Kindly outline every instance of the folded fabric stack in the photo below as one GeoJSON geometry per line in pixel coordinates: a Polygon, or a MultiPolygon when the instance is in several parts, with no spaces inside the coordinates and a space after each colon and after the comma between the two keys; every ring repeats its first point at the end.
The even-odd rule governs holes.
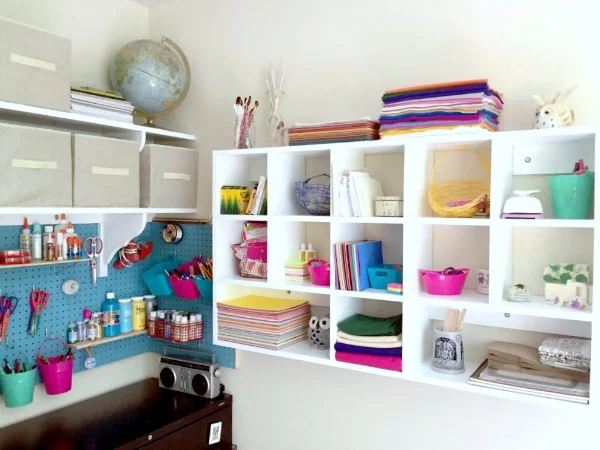
{"type": "Polygon", "coordinates": [[[305,145],[323,143],[333,143],[375,140],[379,139],[379,123],[368,118],[362,118],[356,120],[309,124],[294,124],[288,131],[289,145],[305,145]]]}
{"type": "Polygon", "coordinates": [[[334,346],[336,360],[349,363],[370,366],[389,370],[402,371],[402,315],[383,318],[372,317],[361,314],[356,314],[338,323],[338,329],[337,340],[334,346]]]}
{"type": "Polygon", "coordinates": [[[382,139],[410,133],[421,133],[425,132],[433,134],[452,132],[476,132],[484,130],[493,131],[498,131],[498,119],[504,106],[499,93],[490,88],[486,79],[441,83],[409,87],[386,91],[382,97],[383,103],[380,119],[380,134],[382,139]]]}
{"type": "Polygon", "coordinates": [[[252,295],[217,303],[218,315],[218,339],[220,340],[255,346],[272,350],[277,350],[303,340],[307,338],[307,330],[310,317],[310,307],[307,301],[301,300],[291,300],[252,295]]]}
{"type": "Polygon", "coordinates": [[[546,365],[559,368],[588,372],[591,364],[591,339],[547,337],[538,348],[541,362],[546,365]]]}
{"type": "Polygon", "coordinates": [[[71,112],[124,122],[133,123],[133,116],[134,106],[119,94],[115,92],[86,87],[71,88],[71,112]]]}

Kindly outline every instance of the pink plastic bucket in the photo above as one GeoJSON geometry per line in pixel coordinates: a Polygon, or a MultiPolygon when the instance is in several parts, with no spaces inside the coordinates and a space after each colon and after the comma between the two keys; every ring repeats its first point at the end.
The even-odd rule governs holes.
{"type": "Polygon", "coordinates": [[[200,292],[194,280],[195,279],[175,279],[169,277],[169,282],[173,289],[174,293],[178,298],[188,300],[197,300],[200,296],[200,292]]]}
{"type": "Polygon", "coordinates": [[[311,279],[312,284],[322,286],[330,286],[330,265],[327,261],[318,259],[313,259],[307,263],[308,268],[311,279]]]}
{"type": "Polygon", "coordinates": [[[443,271],[432,271],[419,269],[419,272],[422,278],[427,293],[433,295],[444,295],[448,296],[461,294],[466,280],[470,270],[466,268],[462,268],[455,271],[462,271],[462,273],[456,274],[444,274],[443,271]]]}
{"type": "Polygon", "coordinates": [[[62,340],[56,338],[54,339],[48,339],[43,342],[38,349],[37,362],[41,377],[44,383],[46,392],[49,395],[56,395],[68,392],[72,387],[72,381],[74,357],[66,361],[60,361],[62,355],[49,357],[47,358],[50,363],[46,364],[42,363],[40,351],[45,344],[51,340],[57,340],[65,344],[62,340]]]}

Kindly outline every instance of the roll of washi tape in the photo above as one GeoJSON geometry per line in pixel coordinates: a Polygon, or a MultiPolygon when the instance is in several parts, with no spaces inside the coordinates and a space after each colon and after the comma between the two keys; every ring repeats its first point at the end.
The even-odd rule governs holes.
{"type": "Polygon", "coordinates": [[[170,244],[178,244],[183,238],[184,233],[182,228],[180,225],[173,223],[167,223],[162,229],[161,234],[164,242],[170,244]]]}

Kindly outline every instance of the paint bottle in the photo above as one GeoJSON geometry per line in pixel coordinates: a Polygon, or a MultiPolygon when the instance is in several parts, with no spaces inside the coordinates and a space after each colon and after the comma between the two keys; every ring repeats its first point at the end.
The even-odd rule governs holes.
{"type": "Polygon", "coordinates": [[[82,342],[86,340],[86,331],[85,324],[83,320],[79,320],[78,322],[77,320],[77,341],[82,342]]]}
{"type": "Polygon", "coordinates": [[[38,222],[33,224],[32,247],[32,259],[37,261],[42,260],[43,255],[42,248],[42,239],[41,226],[38,222]]]}
{"type": "Polygon", "coordinates": [[[74,322],[72,321],[68,324],[66,336],[67,334],[67,343],[70,344],[74,344],[78,342],[78,337],[77,328],[74,322]]]}
{"type": "Polygon", "coordinates": [[[105,313],[104,320],[104,337],[111,337],[118,336],[120,332],[120,316],[119,303],[115,299],[115,294],[112,292],[108,292],[106,295],[106,300],[102,304],[102,312],[105,313]]]}
{"type": "Polygon", "coordinates": [[[181,325],[180,338],[180,342],[184,343],[189,341],[189,329],[188,318],[184,316],[182,317],[181,318],[181,322],[180,327],[181,325]]]}
{"type": "Polygon", "coordinates": [[[56,247],[55,240],[53,234],[49,234],[51,235],[48,237],[47,248],[47,261],[55,261],[56,259],[56,247]]]}
{"type": "Polygon", "coordinates": [[[146,318],[147,314],[146,307],[146,303],[144,297],[134,297],[132,298],[133,322],[133,331],[141,331],[146,329],[146,318]]]}
{"type": "Polygon", "coordinates": [[[299,256],[298,254],[299,261],[305,262],[306,260],[306,243],[301,243],[301,246],[299,252],[299,256]]]}
{"type": "Polygon", "coordinates": [[[310,261],[317,258],[317,254],[313,247],[313,244],[311,243],[308,244],[308,249],[306,252],[306,261],[310,261]]]}
{"type": "Polygon", "coordinates": [[[64,235],[61,231],[56,234],[56,260],[61,261],[64,259],[63,256],[64,238],[64,235]]]}
{"type": "MultiPolygon", "coordinates": [[[[69,251],[69,242],[71,242],[71,247],[76,244],[72,238],[77,237],[75,231],[71,222],[68,222],[66,226],[65,231],[64,243],[66,248],[67,249],[62,251],[67,253],[67,259],[77,259],[75,254],[73,254],[73,250],[69,251]]],[[[63,255],[64,257],[64,252],[63,255]]]]}
{"type": "Polygon", "coordinates": [[[44,228],[44,232],[42,236],[42,258],[44,261],[48,261],[47,250],[48,240],[52,234],[53,229],[52,226],[46,225],[44,228]]]}
{"type": "Polygon", "coordinates": [[[120,316],[120,333],[123,334],[132,332],[133,329],[132,324],[133,317],[132,304],[132,300],[129,298],[118,299],[119,304],[120,316]]]}

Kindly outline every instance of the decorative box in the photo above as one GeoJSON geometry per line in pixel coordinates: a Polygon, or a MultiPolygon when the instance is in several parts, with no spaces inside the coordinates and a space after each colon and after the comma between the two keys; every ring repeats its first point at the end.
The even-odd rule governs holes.
{"type": "Polygon", "coordinates": [[[375,215],[383,217],[403,217],[403,201],[401,197],[391,196],[379,196],[375,198],[375,215]]]}

